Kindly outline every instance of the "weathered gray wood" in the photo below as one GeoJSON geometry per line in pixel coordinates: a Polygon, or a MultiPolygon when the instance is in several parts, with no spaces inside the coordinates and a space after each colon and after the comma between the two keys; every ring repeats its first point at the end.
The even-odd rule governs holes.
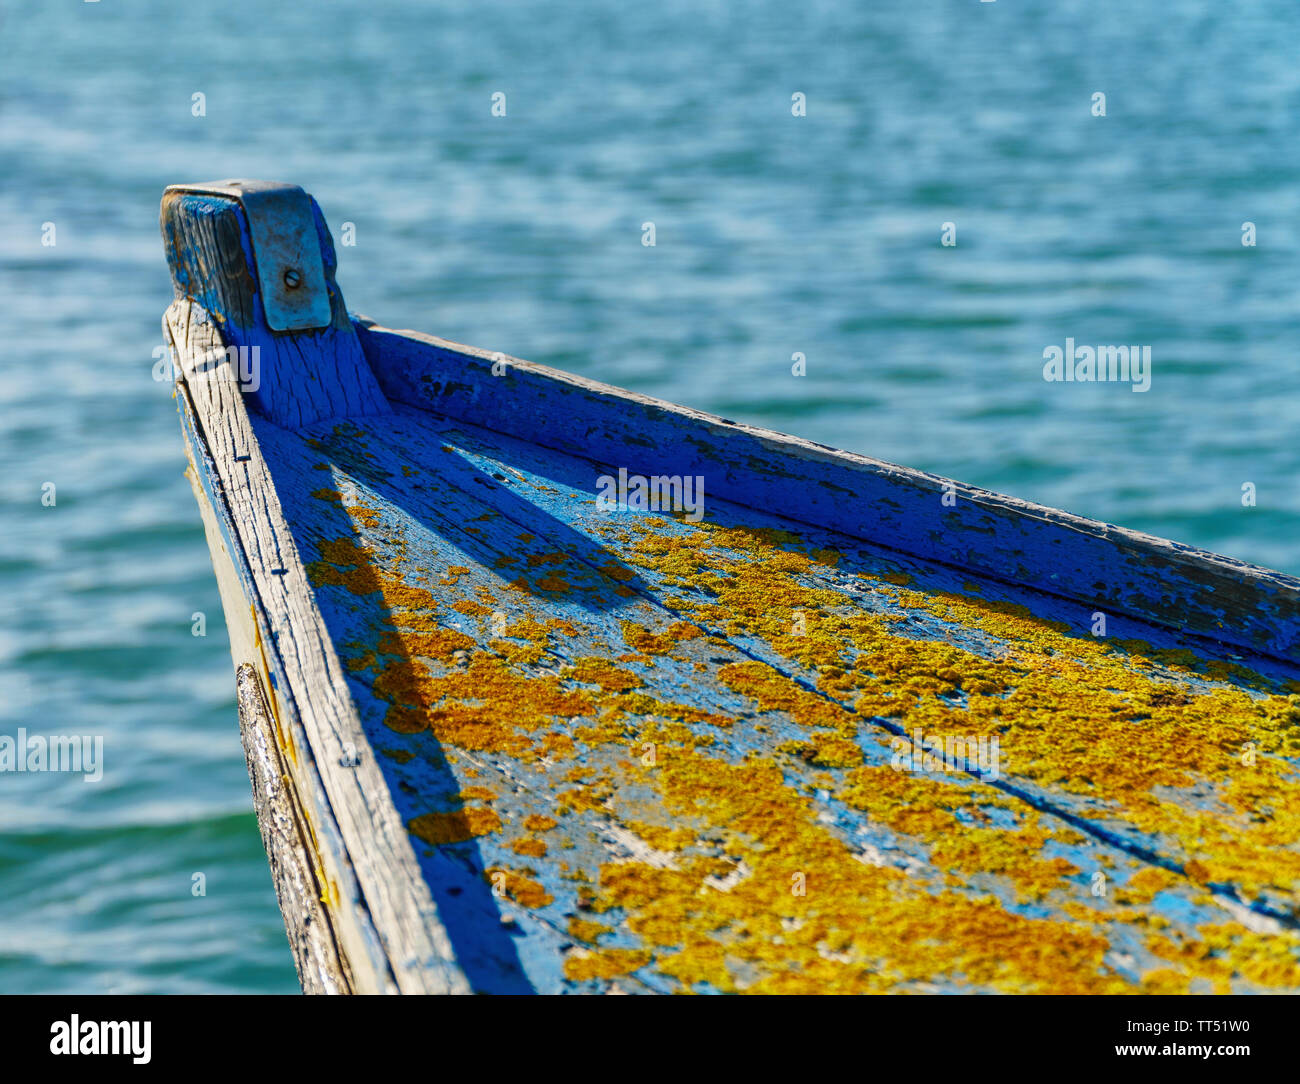
{"type": "MultiPolygon", "coordinates": [[[[279,728],[266,697],[266,663],[256,622],[230,544],[229,518],[221,515],[210,494],[212,466],[196,445],[194,408],[184,387],[177,392],[189,461],[187,471],[201,515],[225,616],[232,659],[235,667],[243,746],[252,784],[254,805],[300,982],[306,992],[343,992],[356,987],[339,934],[348,916],[331,916],[330,906],[339,894],[331,894],[307,809],[312,805],[311,796],[320,791],[319,780],[306,762],[298,767],[301,784],[295,782],[293,768],[284,755],[293,740],[279,728]]],[[[320,814],[314,818],[322,835],[337,836],[337,830],[326,831],[320,814]]],[[[368,969],[369,961],[360,957],[358,962],[368,969]]]]}
{"type": "Polygon", "coordinates": [[[319,880],[306,857],[312,853],[310,834],[276,739],[275,727],[257,672],[251,664],[242,664],[236,674],[241,734],[261,833],[301,986],[306,993],[352,993],[352,981],[337,934],[322,900],[329,890],[319,880]]]}
{"type": "Polygon", "coordinates": [[[331,898],[338,897],[339,933],[359,991],[468,992],[470,987],[456,961],[430,891],[421,875],[408,836],[366,743],[335,649],[326,633],[299,555],[293,543],[216,325],[200,306],[184,298],[171,304],[164,323],[220,489],[217,496],[232,524],[234,558],[246,567],[252,597],[247,600],[257,619],[269,671],[280,679],[274,691],[277,715],[303,738],[290,746],[296,772],[319,775],[320,788],[299,784],[307,817],[319,845],[336,832],[340,847],[319,846],[331,898]],[[381,947],[382,961],[366,964],[375,938],[381,947]]]}

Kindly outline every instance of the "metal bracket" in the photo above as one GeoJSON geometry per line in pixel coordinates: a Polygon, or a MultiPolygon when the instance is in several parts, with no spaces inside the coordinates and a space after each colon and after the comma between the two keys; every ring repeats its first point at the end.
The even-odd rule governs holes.
{"type": "Polygon", "coordinates": [[[254,179],[170,185],[164,192],[224,196],[241,202],[247,220],[266,323],[274,331],[294,331],[325,328],[332,323],[331,306],[311,199],[300,186],[254,179]]]}

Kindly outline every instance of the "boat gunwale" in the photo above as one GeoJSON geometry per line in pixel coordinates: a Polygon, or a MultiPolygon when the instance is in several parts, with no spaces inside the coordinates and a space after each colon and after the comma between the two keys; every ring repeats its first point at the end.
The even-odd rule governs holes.
{"type": "MultiPolygon", "coordinates": [[[[1300,577],[1178,542],[769,429],[729,419],[559,369],[414,330],[388,328],[365,316],[352,316],[366,358],[388,400],[474,424],[598,464],[610,464],[613,457],[601,454],[622,436],[622,447],[645,461],[653,459],[637,429],[642,413],[646,432],[666,422],[678,426],[703,463],[706,447],[722,467],[711,492],[736,504],[773,512],[803,525],[834,531],[895,551],[1071,601],[1104,607],[1113,615],[1128,616],[1294,664],[1300,656],[1300,577]],[[934,524],[995,534],[999,518],[1006,527],[1034,536],[1043,556],[1025,554],[1019,575],[957,553],[938,544],[914,544],[926,532],[913,528],[911,545],[905,536],[883,534],[828,502],[792,509],[772,498],[797,484],[818,485],[810,470],[839,471],[843,483],[858,479],[912,499],[932,499],[938,508],[945,494],[975,510],[960,524],[934,524]],[[1063,585],[1048,558],[1048,549],[1063,540],[1104,560],[1119,554],[1144,566],[1129,579],[1110,583],[1112,598],[1063,585]],[[590,410],[585,449],[548,424],[548,406],[537,395],[578,396],[590,410]],[[1253,637],[1227,620],[1229,607],[1272,627],[1268,639],[1253,637]],[[495,412],[524,399],[529,405],[508,414],[509,426],[495,412]],[[1152,578],[1176,594],[1169,598],[1148,587],[1152,578]],[[800,475],[777,469],[782,463],[807,467],[800,475]],[[760,469],[753,461],[755,451],[773,458],[760,469]],[[522,375],[527,387],[511,386],[511,372],[522,375]],[[439,382],[448,366],[459,363],[463,368],[439,382]],[[1226,608],[1217,612],[1209,596],[1220,597],[1226,608]],[[979,524],[978,516],[993,517],[992,523],[979,524]]],[[[835,501],[852,500],[848,485],[835,501]]]]}
{"type": "MultiPolygon", "coordinates": [[[[427,885],[420,876],[405,829],[378,774],[361,793],[357,780],[362,772],[377,773],[355,704],[343,678],[343,668],[320,613],[302,561],[280,510],[273,476],[267,466],[216,321],[197,302],[183,297],[170,305],[162,323],[177,360],[177,397],[184,428],[187,411],[194,425],[185,432],[186,445],[207,474],[211,502],[254,620],[260,653],[263,672],[271,687],[265,690],[282,737],[287,725],[291,765],[301,773],[290,780],[311,830],[326,881],[327,904],[346,936],[346,964],[360,992],[468,992],[468,985],[455,960],[427,885]],[[255,526],[231,505],[236,489],[247,489],[275,533],[279,570],[262,569],[251,557],[245,530],[255,526]],[[291,671],[280,644],[285,639],[299,647],[314,638],[328,673],[312,675],[327,694],[291,671]],[[292,594],[295,581],[303,586],[295,596],[311,627],[296,626],[285,606],[278,622],[271,613],[277,584],[282,598],[292,594]],[[345,826],[345,820],[370,824],[372,838],[383,826],[395,845],[387,857],[345,826]],[[362,763],[348,765],[322,751],[326,744],[343,745],[342,734],[353,734],[362,763]],[[247,476],[241,488],[232,478],[239,467],[263,472],[267,485],[260,488],[247,476]],[[232,450],[238,433],[243,454],[237,458],[213,448],[214,437],[225,435],[232,450]],[[379,923],[375,905],[391,913],[389,923],[379,923]],[[211,399],[199,393],[199,382],[218,391],[211,399]]],[[[259,807],[259,824],[268,813],[259,807]]]]}

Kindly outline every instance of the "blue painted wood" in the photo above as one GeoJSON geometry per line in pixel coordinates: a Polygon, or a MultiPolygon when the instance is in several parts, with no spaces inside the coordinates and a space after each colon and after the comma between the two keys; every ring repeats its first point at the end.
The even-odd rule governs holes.
{"type": "Polygon", "coordinates": [[[1079,601],[1112,615],[1127,615],[1287,659],[1300,658],[1300,579],[1181,545],[995,494],[940,477],[814,445],[640,397],[551,370],[450,343],[359,324],[362,347],[388,398],[511,434],[544,447],[623,466],[634,473],[703,476],[706,492],[760,510],[774,510],[799,523],[834,530],[900,551],[1079,601]]]}
{"type": "MultiPolygon", "coordinates": [[[[609,863],[635,857],[618,847],[629,809],[641,802],[646,820],[656,815],[619,764],[629,747],[583,743],[582,730],[598,722],[589,716],[539,718],[538,726],[573,739],[577,753],[556,765],[440,741],[430,732],[398,733],[385,724],[392,703],[381,687],[381,672],[402,663],[427,667],[433,676],[454,673],[458,666],[436,655],[373,657],[376,644],[415,618],[464,636],[467,657],[502,657],[504,639],[475,607],[489,606],[508,629],[527,619],[569,622],[574,632],[552,634],[542,659],[509,665],[526,681],[561,672],[585,658],[617,659],[628,652],[622,625],[628,621],[660,635],[681,616],[667,603],[679,593],[660,572],[634,563],[631,548],[616,537],[621,518],[595,509],[596,480],[609,466],[548,450],[456,420],[399,407],[391,417],[289,433],[254,423],[303,559],[329,562],[331,542],[343,540],[364,550],[377,568],[437,601],[414,611],[385,589],[361,594],[335,583],[318,584],[316,596],[331,635],[353,667],[349,685],[403,818],[480,804],[460,797],[475,788],[488,792],[502,829],[458,843],[418,848],[426,877],[477,989],[508,989],[510,977],[542,992],[606,988],[606,981],[569,979],[564,972],[569,917],[587,915],[615,927],[586,948],[636,948],[639,942],[612,916],[585,913],[579,870],[592,882],[609,863]],[[584,809],[559,818],[547,857],[522,859],[512,849],[527,817],[555,814],[554,792],[577,772],[580,779],[613,779],[609,809],[584,809]],[[550,899],[538,907],[484,893],[491,869],[524,867],[550,899]],[[563,578],[571,589],[552,595],[512,591],[510,581],[531,563],[563,578]]],[[[1083,899],[1092,872],[1105,867],[1121,883],[1148,865],[1159,840],[1140,846],[1101,825],[1093,825],[1062,795],[1044,795],[1050,808],[1088,829],[1080,840],[1049,851],[1077,867],[1049,900],[1020,901],[1010,881],[993,872],[954,887],[931,865],[927,843],[866,817],[838,796],[843,769],[816,770],[779,751],[808,732],[788,710],[759,711],[718,677],[723,667],[759,660],[814,687],[811,673],[800,673],[760,637],[710,627],[711,638],[680,642],[670,656],[620,662],[653,698],[736,721],[727,729],[696,721],[685,725],[716,756],[737,764],[756,756],[780,760],[791,787],[808,794],[828,832],[851,847],[869,849],[939,891],[993,895],[1008,913],[1062,922],[1070,885],[1083,899]]],[[[709,523],[792,532],[799,550],[835,548],[845,559],[817,583],[842,594],[846,605],[911,616],[907,635],[930,641],[952,636],[965,648],[986,655],[999,645],[962,626],[906,611],[876,591],[864,602],[861,586],[884,574],[911,574],[919,591],[969,595],[975,586],[989,599],[1028,606],[1036,617],[1063,624],[1085,639],[1092,615],[1085,607],[1048,594],[956,573],[951,568],[716,499],[707,513],[709,523]]],[[[1224,915],[1187,880],[1152,904],[1152,913],[1189,937],[1224,915]]],[[[1161,964],[1145,944],[1145,927],[1107,922],[1105,931],[1131,979],[1161,964]]],[[[1213,659],[1215,646],[1159,626],[1131,621],[1113,633],[1213,659]]],[[[859,739],[866,764],[889,764],[893,729],[865,718],[859,739]]],[[[1297,676],[1297,669],[1266,657],[1244,659],[1274,686],[1297,676]]],[[[997,787],[978,783],[1000,830],[1013,831],[1024,817],[997,812],[997,787]]],[[[673,989],[652,966],[622,979],[631,988],[673,989]]],[[[651,514],[656,531],[671,539],[692,527],[667,514],[651,514]]]]}
{"type": "Polygon", "coordinates": [[[276,332],[268,327],[255,271],[256,260],[244,211],[236,199],[169,191],[161,206],[161,227],[176,296],[191,298],[216,318],[250,408],[280,426],[294,428],[325,418],[385,413],[390,409],[364,358],[335,280],[337,261],[330,233],[314,199],[311,204],[324,267],[332,319],[330,327],[316,331],[276,332]]]}

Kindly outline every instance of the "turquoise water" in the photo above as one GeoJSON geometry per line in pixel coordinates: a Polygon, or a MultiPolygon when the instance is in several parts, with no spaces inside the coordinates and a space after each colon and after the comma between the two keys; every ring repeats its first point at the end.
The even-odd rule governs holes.
{"type": "Polygon", "coordinates": [[[1132,2],[668,3],[639,7],[479,0],[431,5],[273,4],[103,1],[3,8],[0,17],[0,510],[0,731],[103,735],[104,779],[0,773],[0,991],[287,991],[297,988],[255,823],[238,738],[229,651],[168,387],[151,376],[169,289],[155,221],[165,183],[244,175],[296,181],[315,194],[334,230],[354,222],[356,246],[341,248],[339,280],[351,307],[392,326],[416,328],[1297,573],[1300,569],[1300,395],[1295,342],[1300,299],[1300,73],[1293,44],[1300,16],[1293,3],[1132,2]],[[1043,381],[1043,350],[1066,342],[1151,346],[1152,388],[1043,381]],[[944,222],[956,223],[956,247],[939,244],[944,222]],[[1255,223],[1258,246],[1241,245],[1243,222],[1255,223]],[[207,636],[191,635],[193,613],[207,614],[207,636]],[[791,116],[793,93],[806,94],[806,117],[791,116]],[[1106,117],[1092,116],[1093,93],[1106,94],[1106,117]],[[807,376],[790,375],[794,353],[806,356],[807,376]],[[1245,482],[1255,483],[1257,506],[1241,506],[1245,482]],[[496,91],[506,94],[506,116],[491,116],[496,91]]]}

